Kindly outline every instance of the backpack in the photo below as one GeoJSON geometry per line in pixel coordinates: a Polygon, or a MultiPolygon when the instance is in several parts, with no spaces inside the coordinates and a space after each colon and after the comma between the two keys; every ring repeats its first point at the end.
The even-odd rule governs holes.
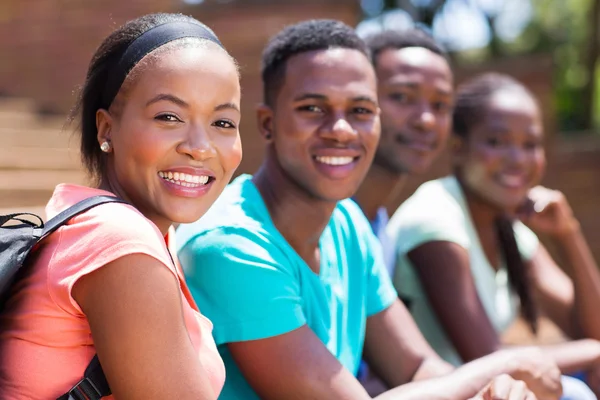
{"type": "MultiPolygon", "coordinates": [[[[125,201],[113,196],[95,196],[86,199],[61,212],[45,224],[39,216],[29,213],[18,213],[6,215],[0,215],[0,313],[4,305],[11,285],[16,281],[23,270],[27,268],[27,256],[47,237],[74,217],[92,208],[102,204],[114,202],[125,203],[125,201]],[[39,221],[33,222],[24,217],[34,218],[39,221]]],[[[96,354],[86,369],[82,380],[75,385],[71,390],[58,398],[58,400],[98,400],[112,393],[106,380],[97,356],[96,354]]]]}

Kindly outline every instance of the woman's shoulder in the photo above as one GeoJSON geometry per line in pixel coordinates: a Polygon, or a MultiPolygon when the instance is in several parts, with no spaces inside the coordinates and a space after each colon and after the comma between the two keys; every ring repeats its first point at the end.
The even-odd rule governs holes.
{"type": "Polygon", "coordinates": [[[398,208],[394,213],[391,219],[390,224],[394,225],[438,223],[444,221],[448,221],[452,224],[460,223],[464,218],[464,210],[461,206],[459,193],[457,193],[457,187],[458,185],[453,177],[447,177],[429,181],[424,183],[402,204],[398,208]]]}
{"type": "MultiPolygon", "coordinates": [[[[137,241],[148,241],[153,242],[163,240],[161,233],[156,226],[132,205],[120,202],[100,204],[74,217],[64,226],[59,229],[61,236],[70,236],[83,241],[100,238],[108,242],[122,242],[129,239],[137,241]]],[[[75,185],[63,185],[57,187],[46,208],[47,215],[51,218],[71,206],[90,197],[102,195],[107,196],[115,196],[112,193],[98,189],[75,185]]]]}

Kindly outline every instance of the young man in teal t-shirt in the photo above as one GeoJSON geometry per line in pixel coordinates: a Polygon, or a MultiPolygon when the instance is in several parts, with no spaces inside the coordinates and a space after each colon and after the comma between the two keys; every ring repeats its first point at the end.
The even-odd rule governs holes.
{"type": "MultiPolygon", "coordinates": [[[[370,363],[393,389],[383,395],[390,399],[465,399],[475,395],[491,379],[501,373],[515,373],[537,385],[538,392],[551,393],[558,383],[556,366],[541,360],[534,349],[516,354],[506,350],[465,366],[452,375],[421,383],[403,384],[446,374],[451,368],[431,350],[414,326],[392,287],[382,259],[380,246],[358,205],[347,199],[353,195],[367,172],[376,149],[380,132],[376,80],[365,45],[352,29],[339,21],[307,21],[284,29],[269,42],[263,54],[263,76],[265,104],[258,109],[258,124],[266,145],[266,156],[255,176],[241,176],[230,185],[204,218],[194,224],[182,225],[178,231],[179,256],[191,290],[201,310],[214,324],[213,333],[228,374],[220,399],[366,399],[370,398],[355,377],[363,351],[370,363]]],[[[487,391],[506,389],[523,390],[524,386],[505,377],[487,391]]]]}

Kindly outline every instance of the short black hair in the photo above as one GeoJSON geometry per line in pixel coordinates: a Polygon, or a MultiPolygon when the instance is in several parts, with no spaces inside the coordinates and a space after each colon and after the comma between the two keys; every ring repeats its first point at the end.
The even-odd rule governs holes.
{"type": "Polygon", "coordinates": [[[369,58],[369,52],[365,43],[356,33],[353,28],[340,21],[334,20],[308,20],[286,27],[270,39],[263,52],[261,72],[263,84],[263,94],[265,103],[273,106],[278,92],[283,82],[287,60],[296,55],[307,52],[332,48],[345,48],[359,51],[369,58]]]}
{"type": "Polygon", "coordinates": [[[372,65],[376,65],[378,56],[384,51],[389,49],[396,50],[411,47],[419,47],[427,49],[443,57],[448,61],[448,54],[445,48],[435,40],[435,38],[421,28],[416,27],[405,30],[385,30],[367,37],[365,41],[370,51],[372,65]]]}

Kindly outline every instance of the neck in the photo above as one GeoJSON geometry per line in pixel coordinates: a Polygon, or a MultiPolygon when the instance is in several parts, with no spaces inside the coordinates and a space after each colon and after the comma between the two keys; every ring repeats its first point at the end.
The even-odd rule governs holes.
{"type": "Polygon", "coordinates": [[[156,225],[164,237],[168,232],[169,228],[172,224],[172,222],[151,212],[144,207],[140,207],[140,205],[133,202],[119,183],[111,169],[109,169],[106,175],[101,180],[98,188],[112,193],[117,197],[126,201],[137,209],[148,219],[156,225]]]}
{"type": "Polygon", "coordinates": [[[318,248],[319,240],[332,215],[337,203],[316,198],[308,193],[290,178],[281,168],[278,162],[272,157],[267,156],[265,161],[257,173],[253,176],[253,181],[257,187],[266,205],[274,225],[293,248],[305,261],[313,258],[318,248]]]}
{"type": "Polygon", "coordinates": [[[470,190],[460,177],[460,174],[456,174],[457,178],[462,190],[474,225],[479,229],[476,230],[480,231],[487,228],[493,227],[496,218],[502,214],[501,210],[488,202],[476,193],[470,190]]]}
{"type": "Polygon", "coordinates": [[[354,197],[364,213],[369,220],[374,220],[378,209],[392,201],[400,192],[405,185],[408,177],[408,173],[395,173],[373,163],[366,176],[354,197]]]}

